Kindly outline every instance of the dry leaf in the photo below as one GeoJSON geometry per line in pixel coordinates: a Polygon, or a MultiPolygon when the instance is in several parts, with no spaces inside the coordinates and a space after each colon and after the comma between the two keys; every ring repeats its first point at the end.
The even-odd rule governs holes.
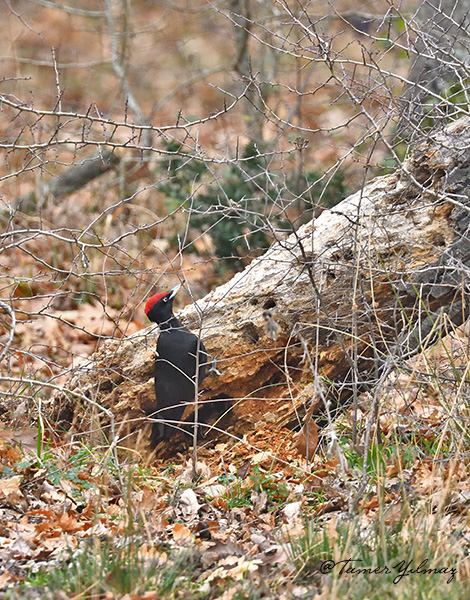
{"type": "Polygon", "coordinates": [[[69,533],[78,531],[84,529],[84,523],[80,523],[74,516],[69,513],[62,513],[57,520],[58,524],[63,531],[69,533]]]}
{"type": "Polygon", "coordinates": [[[34,554],[33,550],[36,546],[33,541],[28,541],[23,537],[19,537],[14,543],[11,547],[12,556],[17,559],[22,558],[32,558],[34,554]]]}
{"type": "Polygon", "coordinates": [[[420,485],[422,491],[427,495],[433,493],[434,491],[442,489],[444,485],[444,480],[443,475],[440,469],[429,465],[425,463],[420,463],[416,469],[416,475],[415,479],[417,484],[420,485]]]}
{"type": "Polygon", "coordinates": [[[397,502],[393,503],[388,507],[384,513],[384,517],[383,517],[385,524],[390,525],[397,525],[403,517],[403,504],[400,500],[397,502]]]}
{"type": "Polygon", "coordinates": [[[198,513],[200,506],[198,502],[197,497],[195,493],[192,489],[188,488],[182,493],[180,498],[179,507],[183,520],[188,521],[195,519],[198,513]]]}
{"type": "Polygon", "coordinates": [[[292,521],[293,520],[299,516],[301,507],[302,505],[302,501],[295,501],[297,502],[292,502],[286,505],[282,510],[283,513],[285,517],[288,521],[292,521]]]}
{"type": "Polygon", "coordinates": [[[73,537],[61,535],[60,537],[54,537],[48,538],[41,540],[40,544],[40,548],[49,552],[50,553],[57,553],[70,548],[76,545],[75,539],[73,537]]]}
{"type": "Polygon", "coordinates": [[[387,478],[391,478],[392,477],[398,473],[398,466],[394,464],[390,465],[388,465],[385,470],[385,474],[387,478]]]}
{"type": "Polygon", "coordinates": [[[371,499],[364,503],[363,504],[363,508],[367,510],[373,509],[378,507],[379,505],[379,499],[377,495],[376,495],[371,498],[371,499]]]}
{"type": "Polygon", "coordinates": [[[8,582],[12,581],[13,578],[7,570],[5,570],[0,576],[0,589],[4,588],[7,584],[8,582]]]}
{"type": "Polygon", "coordinates": [[[243,557],[239,558],[232,556],[219,560],[217,568],[208,576],[207,581],[211,581],[219,579],[226,579],[230,578],[239,580],[245,578],[248,573],[258,570],[259,561],[255,560],[247,560],[243,557]]]}
{"type": "Polygon", "coordinates": [[[37,438],[38,432],[37,428],[21,427],[22,428],[8,429],[0,428],[0,441],[8,445],[20,446],[23,451],[36,451],[37,447],[37,438]]]}
{"type": "Polygon", "coordinates": [[[212,506],[220,510],[227,510],[228,508],[226,501],[222,498],[220,497],[218,498],[214,498],[210,503],[212,506]]]}
{"type": "Polygon", "coordinates": [[[21,455],[19,451],[8,444],[7,446],[1,439],[0,442],[0,458],[1,464],[13,467],[16,462],[17,462],[21,455]]]}
{"type": "Polygon", "coordinates": [[[146,591],[148,592],[144,592],[140,597],[140,600],[158,600],[160,597],[158,592],[154,591],[146,591]]]}
{"type": "Polygon", "coordinates": [[[213,484],[215,485],[202,486],[202,490],[206,496],[210,499],[220,498],[222,496],[227,494],[227,486],[222,484],[213,484]]]}
{"type": "MultiPolygon", "coordinates": [[[[197,461],[196,465],[196,469],[199,479],[203,481],[210,479],[211,475],[210,468],[203,462],[197,461]]],[[[178,478],[178,480],[185,483],[190,483],[193,481],[194,471],[192,461],[188,461],[185,469],[182,474],[178,478]]]]}
{"type": "Polygon", "coordinates": [[[12,505],[16,505],[22,498],[22,494],[20,490],[20,485],[22,480],[22,476],[17,475],[7,479],[1,479],[0,495],[0,499],[5,502],[12,505]]]}
{"type": "Polygon", "coordinates": [[[314,457],[318,442],[318,432],[319,428],[315,421],[310,417],[305,423],[300,431],[297,433],[295,441],[295,447],[302,456],[310,460],[314,457]]]}
{"type": "Polygon", "coordinates": [[[260,452],[251,457],[251,461],[253,465],[258,465],[264,462],[271,462],[273,457],[270,453],[266,452],[260,452]]]}
{"type": "Polygon", "coordinates": [[[189,528],[184,525],[179,523],[175,523],[172,528],[173,539],[180,542],[190,540],[194,537],[189,528]]]}

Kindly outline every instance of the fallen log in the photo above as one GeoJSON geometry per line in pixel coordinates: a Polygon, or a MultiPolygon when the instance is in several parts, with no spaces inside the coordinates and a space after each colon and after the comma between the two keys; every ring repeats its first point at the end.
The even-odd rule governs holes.
{"type": "MultiPolygon", "coordinates": [[[[316,402],[315,413],[321,409],[317,390],[341,403],[356,390],[371,387],[387,358],[410,355],[438,334],[442,325],[460,325],[467,317],[467,275],[470,262],[470,245],[467,235],[470,218],[470,119],[464,119],[425,139],[395,173],[373,179],[363,188],[277,243],[229,281],[180,311],[179,318],[195,332],[200,334],[209,353],[216,357],[220,374],[213,373],[204,380],[200,402],[222,404],[226,413],[217,426],[239,437],[264,423],[293,427],[299,424],[305,411],[316,402]]],[[[97,405],[113,414],[121,437],[142,429],[146,414],[154,408],[152,365],[159,329],[153,325],[126,339],[110,340],[72,375],[66,390],[53,399],[51,410],[55,420],[90,428],[90,405],[98,415],[97,405]]],[[[100,415],[100,427],[110,422],[105,413],[100,415]]]]}
{"type": "Polygon", "coordinates": [[[119,158],[114,153],[104,149],[93,156],[86,158],[82,162],[74,164],[62,173],[55,179],[53,179],[50,185],[49,190],[52,196],[56,199],[79,190],[91,181],[117,166],[119,162],[119,158]]]}

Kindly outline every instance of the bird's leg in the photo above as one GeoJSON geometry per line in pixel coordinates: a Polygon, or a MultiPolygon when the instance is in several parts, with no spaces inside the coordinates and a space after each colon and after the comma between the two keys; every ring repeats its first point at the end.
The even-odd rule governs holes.
{"type": "Polygon", "coordinates": [[[152,411],[147,413],[147,415],[152,421],[152,428],[150,438],[151,444],[155,446],[159,441],[165,439],[166,435],[164,423],[155,421],[152,417],[155,417],[157,411],[152,410],[152,411]]]}
{"type": "Polygon", "coordinates": [[[155,445],[160,441],[165,439],[165,432],[164,425],[161,423],[153,423],[151,432],[150,439],[151,444],[155,445]]]}

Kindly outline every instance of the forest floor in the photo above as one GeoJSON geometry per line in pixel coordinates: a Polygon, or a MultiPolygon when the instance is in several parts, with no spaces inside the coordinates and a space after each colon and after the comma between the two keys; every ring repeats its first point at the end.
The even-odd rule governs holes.
{"type": "Polygon", "coordinates": [[[380,444],[371,443],[366,457],[363,451],[373,406],[366,394],[360,397],[355,445],[353,441],[353,409],[348,409],[335,423],[335,433],[323,430],[315,457],[308,461],[298,453],[294,432],[264,424],[240,441],[221,436],[198,443],[198,477],[192,478],[192,446],[180,443],[165,459],[141,456],[128,450],[87,445],[86,438],[51,431],[53,424],[38,421],[36,427],[27,427],[28,417],[20,405],[0,431],[0,463],[2,468],[0,554],[4,569],[0,579],[5,598],[180,598],[332,598],[361,598],[466,597],[461,583],[467,579],[470,567],[468,555],[470,487],[468,472],[468,434],[464,396],[469,359],[466,332],[461,329],[409,361],[404,371],[391,373],[380,394],[380,444]],[[463,375],[458,384],[455,373],[463,375]]]}

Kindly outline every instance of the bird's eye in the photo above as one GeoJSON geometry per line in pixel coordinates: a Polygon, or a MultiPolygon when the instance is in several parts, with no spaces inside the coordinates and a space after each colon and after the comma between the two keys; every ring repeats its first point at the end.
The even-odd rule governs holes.
{"type": "Polygon", "coordinates": [[[164,297],[163,300],[165,302],[169,301],[168,300],[168,297],[164,297]]]}

